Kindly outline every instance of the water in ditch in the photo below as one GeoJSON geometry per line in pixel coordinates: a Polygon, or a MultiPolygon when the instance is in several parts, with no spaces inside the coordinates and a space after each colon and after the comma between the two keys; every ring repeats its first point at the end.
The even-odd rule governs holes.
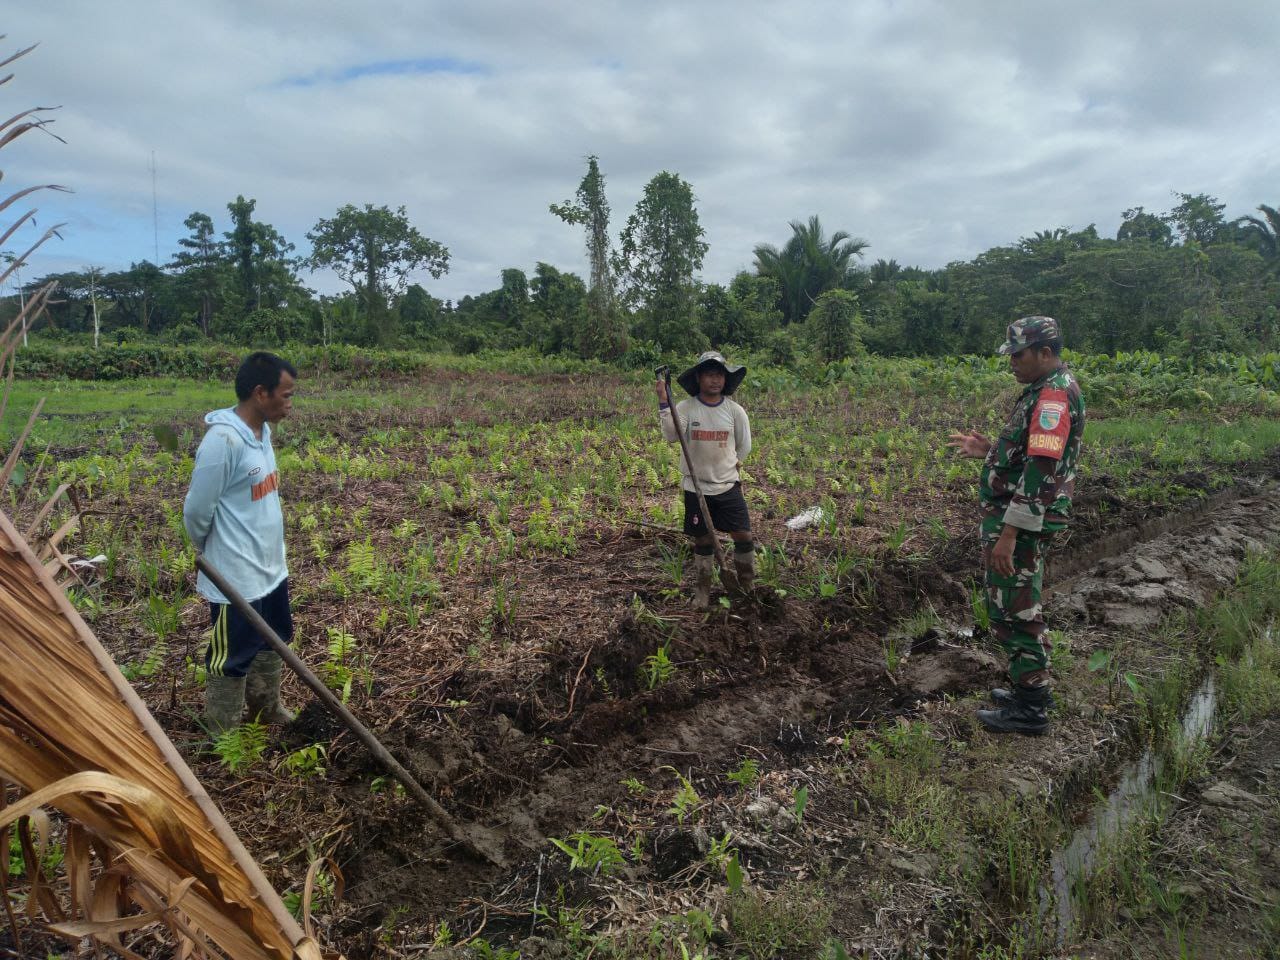
{"type": "MultiPolygon", "coordinates": [[[[1167,750],[1150,749],[1123,768],[1116,786],[1092,810],[1087,821],[1075,831],[1070,841],[1053,854],[1048,884],[1040,890],[1042,916],[1053,915],[1059,943],[1065,943],[1076,921],[1076,902],[1072,892],[1092,874],[1099,854],[1136,819],[1158,813],[1170,798],[1159,789],[1161,774],[1170,760],[1167,750]]],[[[1182,741],[1178,748],[1185,750],[1207,739],[1213,729],[1217,700],[1214,676],[1210,674],[1190,698],[1181,723],[1182,741]]]]}

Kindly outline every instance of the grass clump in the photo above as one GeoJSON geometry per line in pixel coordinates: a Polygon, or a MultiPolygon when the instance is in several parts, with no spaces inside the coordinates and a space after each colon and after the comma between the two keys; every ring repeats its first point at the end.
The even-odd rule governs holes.
{"type": "Polygon", "coordinates": [[[746,888],[730,902],[729,911],[730,928],[735,940],[735,947],[753,960],[769,960],[780,955],[803,957],[817,955],[825,943],[832,918],[832,909],[823,891],[813,884],[793,883],[775,891],[768,891],[757,888],[746,888]]]}

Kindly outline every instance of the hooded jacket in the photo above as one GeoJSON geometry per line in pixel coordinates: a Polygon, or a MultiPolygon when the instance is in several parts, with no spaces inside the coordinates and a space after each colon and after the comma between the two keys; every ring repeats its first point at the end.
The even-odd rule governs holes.
{"type": "MultiPolygon", "coordinates": [[[[184,525],[193,544],[246,600],[254,601],[268,595],[287,577],[282,512],[278,488],[279,481],[269,425],[264,423],[260,440],[232,408],[212,411],[204,418],[209,427],[197,451],[191,482],[184,504],[184,525]]],[[[229,602],[201,572],[196,580],[199,594],[214,603],[229,602]]]]}

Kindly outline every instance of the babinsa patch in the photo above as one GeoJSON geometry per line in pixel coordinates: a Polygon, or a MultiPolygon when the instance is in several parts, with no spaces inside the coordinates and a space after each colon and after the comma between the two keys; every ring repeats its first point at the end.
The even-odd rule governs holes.
{"type": "Polygon", "coordinates": [[[1028,455],[1062,459],[1071,427],[1067,393],[1059,388],[1051,388],[1043,391],[1032,415],[1027,444],[1028,455]]]}
{"type": "Polygon", "coordinates": [[[1046,401],[1040,405],[1038,423],[1041,429],[1051,431],[1057,428],[1062,416],[1066,411],[1066,403],[1054,401],[1046,401]]]}

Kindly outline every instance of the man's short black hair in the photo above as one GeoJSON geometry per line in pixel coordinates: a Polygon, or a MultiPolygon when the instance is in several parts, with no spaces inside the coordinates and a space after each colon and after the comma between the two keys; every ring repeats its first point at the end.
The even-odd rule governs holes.
{"type": "Polygon", "coordinates": [[[1049,348],[1054,357],[1060,357],[1063,349],[1063,340],[1060,336],[1055,338],[1036,344],[1036,349],[1049,348]]]}
{"type": "Polygon", "coordinates": [[[279,384],[282,373],[287,373],[292,377],[297,377],[297,371],[289,362],[274,354],[263,351],[251,353],[242,363],[235,377],[235,391],[238,400],[243,401],[250,399],[256,387],[262,386],[271,394],[279,384]]]}

